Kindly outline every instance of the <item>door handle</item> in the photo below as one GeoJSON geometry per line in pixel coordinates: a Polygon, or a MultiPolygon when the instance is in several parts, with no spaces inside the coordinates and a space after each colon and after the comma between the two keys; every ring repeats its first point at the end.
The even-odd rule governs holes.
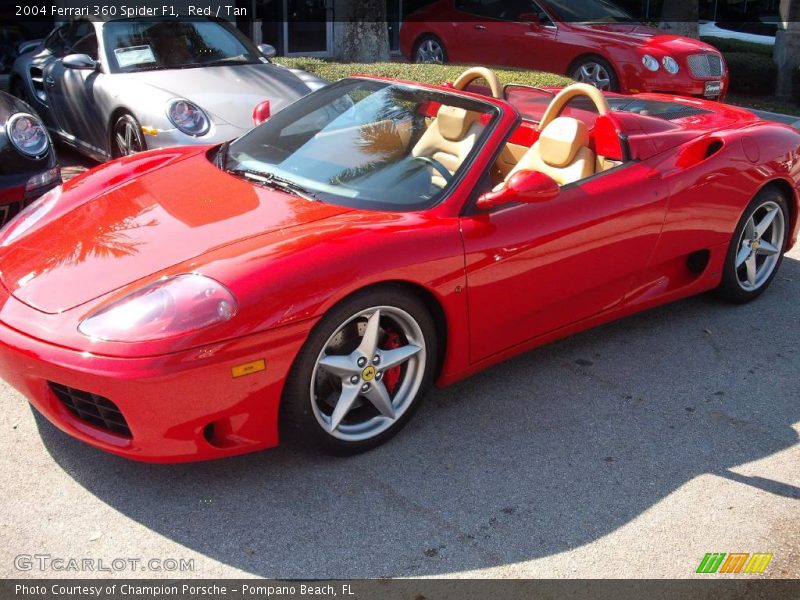
{"type": "Polygon", "coordinates": [[[45,80],[45,84],[49,87],[54,87],[55,85],[55,81],[52,76],[47,76],[45,80]]]}
{"type": "Polygon", "coordinates": [[[480,25],[476,25],[475,24],[474,29],[479,30],[486,30],[487,28],[486,26],[480,25]]]}

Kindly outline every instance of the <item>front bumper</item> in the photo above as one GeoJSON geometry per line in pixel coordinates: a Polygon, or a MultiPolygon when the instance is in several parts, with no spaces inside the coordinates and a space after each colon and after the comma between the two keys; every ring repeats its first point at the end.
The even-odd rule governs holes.
{"type": "Polygon", "coordinates": [[[0,323],[0,377],[23,394],[49,421],[68,434],[95,447],[130,459],[163,463],[215,459],[272,447],[278,444],[278,408],[285,378],[312,324],[308,321],[202,348],[161,356],[131,359],[100,356],[56,346],[28,336],[0,323]],[[114,433],[78,417],[61,401],[51,387],[51,382],[108,398],[119,408],[131,431],[130,437],[114,433]],[[233,367],[264,360],[267,368],[248,375],[233,377],[233,367]]]}
{"type": "Polygon", "coordinates": [[[208,132],[202,136],[192,136],[184,133],[176,128],[168,129],[160,129],[149,127],[143,123],[142,129],[148,149],[161,149],[179,146],[202,145],[212,145],[222,143],[242,136],[247,130],[222,122],[220,123],[213,123],[208,132]]]}
{"type": "Polygon", "coordinates": [[[649,72],[640,65],[632,64],[625,64],[622,70],[622,90],[628,93],[659,93],[702,98],[713,98],[706,94],[706,84],[710,82],[720,82],[720,90],[718,95],[714,95],[713,99],[724,100],[729,88],[729,78],[727,72],[719,77],[697,78],[689,74],[687,70],[682,68],[680,72],[672,76],[661,69],[656,72],[649,72]]]}

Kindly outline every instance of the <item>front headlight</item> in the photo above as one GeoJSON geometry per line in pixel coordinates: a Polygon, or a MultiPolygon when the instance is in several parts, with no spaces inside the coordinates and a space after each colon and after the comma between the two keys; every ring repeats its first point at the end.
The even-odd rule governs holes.
{"type": "Polygon", "coordinates": [[[203,275],[191,273],[179,275],[159,281],[132,293],[93,314],[79,324],[79,331],[89,337],[106,341],[139,342],[173,337],[227,321],[237,313],[237,303],[232,293],[220,283],[203,275]]]}
{"type": "Polygon", "coordinates": [[[60,186],[45,194],[22,211],[3,228],[0,237],[0,247],[4,247],[8,246],[20,238],[28,232],[48,214],[56,204],[61,194],[61,188],[60,186]]]}
{"type": "Polygon", "coordinates": [[[49,139],[43,124],[37,117],[27,113],[15,113],[8,120],[6,124],[6,129],[7,135],[13,146],[22,154],[29,157],[39,157],[45,155],[49,149],[50,145],[49,139]]]}
{"type": "Polygon", "coordinates": [[[652,55],[645,54],[642,58],[642,62],[645,67],[649,70],[654,72],[659,69],[659,63],[652,55]]]}
{"type": "Polygon", "coordinates": [[[193,136],[201,136],[206,134],[210,127],[210,121],[205,112],[196,105],[186,100],[178,99],[170,102],[167,112],[169,120],[182,132],[193,136]]]}
{"type": "Polygon", "coordinates": [[[662,60],[662,64],[666,71],[671,74],[677,74],[680,68],[676,60],[670,56],[667,56],[662,60]]]}

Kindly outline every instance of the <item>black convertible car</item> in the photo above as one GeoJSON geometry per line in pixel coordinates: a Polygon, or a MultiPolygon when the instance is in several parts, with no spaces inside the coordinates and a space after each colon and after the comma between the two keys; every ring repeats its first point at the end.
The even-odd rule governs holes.
{"type": "Polygon", "coordinates": [[[9,220],[35,199],[61,182],[61,177],[54,150],[46,130],[39,118],[30,106],[18,99],[0,91],[0,227],[4,226],[9,220]]]}

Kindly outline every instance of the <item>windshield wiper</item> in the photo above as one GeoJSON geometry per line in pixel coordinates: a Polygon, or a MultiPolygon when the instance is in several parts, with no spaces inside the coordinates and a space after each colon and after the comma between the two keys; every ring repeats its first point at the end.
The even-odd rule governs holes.
{"type": "Polygon", "coordinates": [[[210,61],[202,63],[202,66],[221,66],[233,64],[255,64],[255,62],[243,56],[232,56],[234,57],[229,57],[210,61]]]}
{"type": "Polygon", "coordinates": [[[260,184],[278,189],[285,192],[292,193],[310,201],[317,201],[319,200],[314,193],[303,186],[290,180],[283,178],[272,173],[242,168],[228,170],[227,172],[253,180],[260,184]]]}

